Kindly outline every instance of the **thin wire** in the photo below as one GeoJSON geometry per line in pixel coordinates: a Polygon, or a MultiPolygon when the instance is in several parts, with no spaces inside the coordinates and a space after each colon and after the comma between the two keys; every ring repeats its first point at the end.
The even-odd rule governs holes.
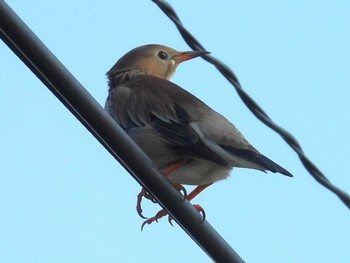
{"type": "MultiPolygon", "coordinates": [[[[286,142],[297,154],[302,163],[306,169],[315,180],[329,190],[339,197],[342,202],[350,209],[350,196],[345,192],[330,182],[327,178],[308,158],[304,153],[299,143],[293,135],[275,123],[259,105],[244,91],[238,79],[232,70],[226,65],[211,55],[204,55],[202,58],[215,66],[222,75],[233,85],[241,99],[251,112],[262,122],[281,136],[286,142]]],[[[176,26],[186,43],[194,50],[206,50],[199,42],[183,25],[175,11],[170,4],[163,0],[152,0],[169,18],[176,26]]]]}

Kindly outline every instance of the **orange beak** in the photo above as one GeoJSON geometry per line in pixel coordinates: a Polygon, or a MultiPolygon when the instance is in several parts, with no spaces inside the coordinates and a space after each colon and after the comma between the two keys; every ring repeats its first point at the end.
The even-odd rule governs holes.
{"type": "Polygon", "coordinates": [[[175,56],[174,59],[178,64],[185,61],[207,54],[210,54],[210,52],[204,51],[184,51],[186,52],[181,52],[180,55],[175,56]]]}

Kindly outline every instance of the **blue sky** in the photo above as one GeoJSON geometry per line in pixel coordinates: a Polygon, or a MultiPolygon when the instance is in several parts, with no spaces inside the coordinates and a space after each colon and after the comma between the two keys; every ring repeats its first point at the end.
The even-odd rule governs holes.
{"type": "MultiPolygon", "coordinates": [[[[0,43],[1,71],[0,77],[1,165],[0,174],[0,262],[141,262],[211,262],[201,250],[178,226],[171,227],[165,219],[140,231],[142,220],[135,212],[135,203],[140,187],[93,137],[1,41],[0,43]]],[[[296,136],[306,153],[334,184],[350,193],[350,176],[348,171],[350,122],[349,111],[350,64],[349,1],[215,1],[197,1],[170,1],[185,25],[205,47],[234,70],[244,88],[276,122],[296,136]]],[[[350,262],[350,212],[335,196],[315,182],[304,169],[296,155],[279,136],[259,122],[246,108],[230,85],[212,66],[200,59],[181,64],[172,80],[194,94],[232,121],[256,148],[294,174],[293,179],[277,174],[265,174],[254,170],[235,169],[227,180],[219,182],[207,189],[193,201],[204,206],[208,220],[246,262],[350,262]]],[[[136,46],[151,43],[165,44],[179,50],[189,50],[170,20],[150,1],[43,1],[7,1],[48,47],[103,106],[107,93],[106,73],[119,57],[136,46]]],[[[151,216],[159,210],[156,205],[144,202],[145,214],[151,216]]]]}

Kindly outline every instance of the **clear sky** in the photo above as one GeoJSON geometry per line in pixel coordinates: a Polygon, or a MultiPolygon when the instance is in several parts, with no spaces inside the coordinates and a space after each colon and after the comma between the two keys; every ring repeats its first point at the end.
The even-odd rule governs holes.
{"type": "MultiPolygon", "coordinates": [[[[211,262],[205,253],[176,225],[172,228],[165,219],[140,231],[142,220],[135,211],[136,195],[141,188],[93,137],[4,44],[0,41],[0,134],[1,159],[0,178],[0,262],[211,262]]],[[[185,25],[212,54],[223,61],[235,71],[245,89],[276,122],[296,136],[306,153],[333,183],[350,193],[349,155],[350,113],[349,103],[350,71],[350,2],[346,0],[326,1],[170,1],[185,25]]],[[[294,174],[294,178],[288,178],[279,174],[266,174],[253,170],[235,169],[227,180],[217,183],[206,190],[193,201],[204,206],[208,220],[246,262],[286,263],[303,262],[350,262],[350,211],[331,193],[318,184],[305,170],[295,154],[280,137],[257,120],[247,109],[227,81],[210,65],[200,58],[185,63],[179,67],[173,81],[194,94],[232,121],[256,148],[294,174]]],[[[169,19],[150,1],[41,1],[6,1],[14,9],[48,47],[103,106],[107,93],[106,73],[120,56],[136,46],[152,43],[164,44],[179,50],[189,49],[169,19]]],[[[144,207],[145,214],[151,216],[160,208],[146,201],[144,207]]]]}

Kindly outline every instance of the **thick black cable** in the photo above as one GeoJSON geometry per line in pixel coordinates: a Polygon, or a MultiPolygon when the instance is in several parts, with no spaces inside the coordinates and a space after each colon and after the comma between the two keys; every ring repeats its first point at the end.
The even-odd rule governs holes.
{"type": "MultiPolygon", "coordinates": [[[[331,183],[326,177],[308,158],[304,153],[299,143],[293,135],[272,121],[272,120],[262,108],[244,91],[238,79],[232,70],[226,65],[211,55],[204,55],[202,58],[215,66],[226,79],[233,85],[241,99],[251,112],[261,121],[270,128],[279,134],[296,153],[306,169],[315,180],[339,197],[342,202],[350,209],[350,196],[345,192],[331,183]]],[[[169,18],[176,26],[186,43],[194,50],[206,50],[199,42],[183,25],[175,11],[170,4],[163,0],[152,0],[169,18]]]]}
{"type": "Polygon", "coordinates": [[[196,243],[216,262],[227,262],[240,263],[244,262],[230,246],[211,226],[207,221],[202,222],[201,216],[187,200],[183,200],[183,196],[175,188],[153,165],[151,161],[94,99],[60,62],[10,8],[4,1],[0,0],[0,37],[9,47],[51,91],[102,144],[124,167],[139,183],[143,185],[172,216],[196,243]]]}

